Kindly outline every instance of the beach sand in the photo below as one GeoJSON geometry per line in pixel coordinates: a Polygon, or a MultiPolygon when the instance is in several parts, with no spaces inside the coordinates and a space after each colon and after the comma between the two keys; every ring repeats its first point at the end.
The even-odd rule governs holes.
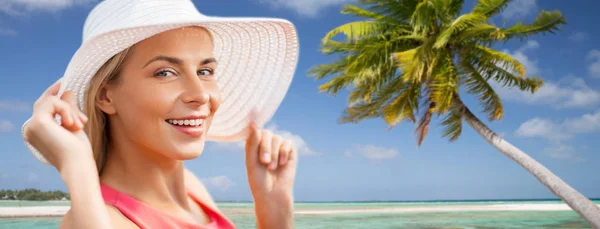
{"type": "MultiPolygon", "coordinates": [[[[468,212],[511,211],[573,211],[565,204],[486,204],[482,205],[466,205],[444,206],[418,206],[396,207],[382,207],[363,209],[308,209],[296,210],[294,214],[301,215],[329,215],[352,214],[369,214],[392,213],[447,212],[468,212]]],[[[70,206],[37,206],[33,207],[0,207],[0,218],[18,218],[41,217],[61,217],[69,210],[70,206]]],[[[252,214],[253,209],[223,209],[224,214],[252,214]]]]}

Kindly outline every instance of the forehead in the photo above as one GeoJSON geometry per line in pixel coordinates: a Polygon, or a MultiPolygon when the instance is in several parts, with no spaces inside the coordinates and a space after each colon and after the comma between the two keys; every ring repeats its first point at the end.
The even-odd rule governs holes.
{"type": "Polygon", "coordinates": [[[187,53],[195,53],[203,56],[206,58],[213,57],[213,44],[212,37],[209,31],[202,27],[195,26],[191,27],[185,27],[171,30],[155,35],[136,44],[132,48],[133,52],[140,55],[172,54],[174,55],[178,53],[184,55],[187,53]]]}

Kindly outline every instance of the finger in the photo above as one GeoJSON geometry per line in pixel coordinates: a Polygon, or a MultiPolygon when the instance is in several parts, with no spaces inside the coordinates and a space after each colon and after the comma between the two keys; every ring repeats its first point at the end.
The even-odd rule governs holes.
{"type": "Polygon", "coordinates": [[[38,107],[39,106],[48,98],[52,96],[54,96],[58,94],[60,87],[60,80],[59,80],[45,90],[42,94],[36,101],[34,104],[34,107],[38,107]]]}
{"type": "Polygon", "coordinates": [[[290,152],[288,156],[286,164],[296,164],[298,161],[298,155],[297,148],[292,144],[290,144],[290,152]]]}
{"type": "Polygon", "coordinates": [[[250,162],[255,163],[259,160],[258,158],[259,152],[259,148],[261,136],[261,132],[258,128],[255,123],[251,122],[249,126],[249,130],[250,132],[245,144],[246,158],[247,162],[250,162]]]}
{"type": "Polygon", "coordinates": [[[274,170],[277,168],[279,157],[280,148],[282,143],[282,138],[276,135],[273,135],[272,139],[270,140],[272,141],[271,148],[271,157],[272,159],[268,167],[270,170],[274,170]]]}
{"type": "Polygon", "coordinates": [[[266,165],[268,165],[271,161],[272,160],[271,155],[271,139],[272,133],[271,135],[270,131],[263,130],[261,134],[260,151],[259,150],[260,156],[260,161],[266,165]]]}
{"type": "Polygon", "coordinates": [[[42,95],[44,98],[57,95],[60,89],[61,81],[59,80],[57,81],[49,87],[46,90],[42,95]]]}
{"type": "Polygon", "coordinates": [[[63,101],[56,97],[50,97],[44,107],[43,110],[50,113],[53,118],[58,113],[61,117],[61,125],[68,129],[72,129],[74,124],[73,115],[71,111],[72,110],[69,104],[64,101],[63,101]]]}
{"type": "Polygon", "coordinates": [[[287,163],[292,150],[292,145],[291,141],[287,140],[285,140],[282,144],[279,157],[279,166],[283,166],[287,163]]]}
{"type": "Polygon", "coordinates": [[[75,103],[73,93],[72,91],[67,91],[61,96],[61,100],[66,102],[70,106],[71,116],[73,119],[73,125],[77,130],[83,127],[83,124],[80,118],[79,112],[76,111],[80,111],[75,103]]]}

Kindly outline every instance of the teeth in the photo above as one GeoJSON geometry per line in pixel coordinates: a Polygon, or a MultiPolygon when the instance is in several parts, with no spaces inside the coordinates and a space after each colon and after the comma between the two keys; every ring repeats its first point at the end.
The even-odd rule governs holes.
{"type": "Polygon", "coordinates": [[[190,126],[198,126],[202,125],[203,121],[202,119],[198,119],[184,120],[172,120],[170,119],[166,121],[168,122],[175,125],[190,126]]]}

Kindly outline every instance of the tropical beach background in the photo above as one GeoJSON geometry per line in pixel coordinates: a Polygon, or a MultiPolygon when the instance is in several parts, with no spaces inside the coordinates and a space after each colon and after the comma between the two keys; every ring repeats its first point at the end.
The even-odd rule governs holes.
{"type": "MultiPolygon", "coordinates": [[[[569,207],[529,172],[492,146],[467,121],[474,120],[464,112],[463,104],[485,125],[495,132],[490,142],[506,140],[543,165],[577,191],[597,204],[600,196],[600,156],[597,152],[600,127],[600,47],[596,41],[600,33],[593,25],[600,17],[595,11],[600,3],[592,0],[572,2],[531,0],[401,1],[364,1],[384,4],[379,9],[397,17],[384,17],[344,5],[356,0],[288,0],[194,1],[202,12],[209,15],[234,16],[283,17],[297,25],[300,42],[300,59],[294,81],[278,112],[266,127],[294,141],[301,154],[295,190],[297,228],[591,228],[587,221],[569,207]],[[384,87],[394,81],[381,80],[387,71],[397,67],[412,74],[402,75],[412,85],[400,81],[391,93],[378,93],[370,84],[384,87]],[[434,59],[443,64],[448,56],[467,61],[454,72],[449,65],[429,71],[413,71],[434,59]],[[391,22],[395,20],[405,21],[408,26],[370,26],[363,23],[340,27],[350,22],[367,20],[391,22]],[[422,98],[406,92],[410,85],[428,88],[429,96],[422,98]],[[387,107],[368,103],[390,97],[399,101],[387,107]],[[432,27],[432,15],[446,15],[437,19],[454,29],[432,27]],[[454,76],[455,72],[468,73],[460,83],[450,77],[427,80],[434,76],[454,76]],[[355,51],[365,55],[348,58],[349,62],[335,65],[337,61],[355,51]],[[485,73],[479,78],[468,65],[482,67],[485,73]],[[479,49],[472,44],[483,45],[492,40],[497,41],[488,49],[479,49]],[[377,48],[386,47],[386,41],[393,52],[383,55],[377,48]],[[418,55],[410,50],[419,46],[430,48],[418,55]],[[387,57],[392,57],[405,65],[389,65],[387,57]],[[467,56],[449,56],[457,50],[466,50],[467,56]],[[453,99],[456,86],[460,85],[460,100],[453,99]],[[345,87],[347,82],[355,83],[357,90],[345,87]],[[323,38],[337,33],[333,42],[323,38]],[[339,73],[345,77],[335,78],[328,73],[339,73]],[[425,42],[435,35],[435,44],[425,42]],[[458,43],[462,39],[475,43],[458,43]]],[[[96,0],[62,0],[32,1],[8,0],[0,3],[0,61],[3,73],[0,91],[0,190],[38,189],[44,191],[67,190],[56,171],[36,161],[26,150],[18,129],[31,113],[31,105],[42,91],[60,76],[80,43],[83,21],[96,0]]],[[[185,164],[202,179],[225,213],[241,228],[255,228],[250,194],[245,177],[243,144],[210,143],[200,158],[185,164]]],[[[63,213],[68,209],[68,201],[32,201],[12,200],[5,194],[0,202],[0,228],[56,228],[63,213]]]]}

